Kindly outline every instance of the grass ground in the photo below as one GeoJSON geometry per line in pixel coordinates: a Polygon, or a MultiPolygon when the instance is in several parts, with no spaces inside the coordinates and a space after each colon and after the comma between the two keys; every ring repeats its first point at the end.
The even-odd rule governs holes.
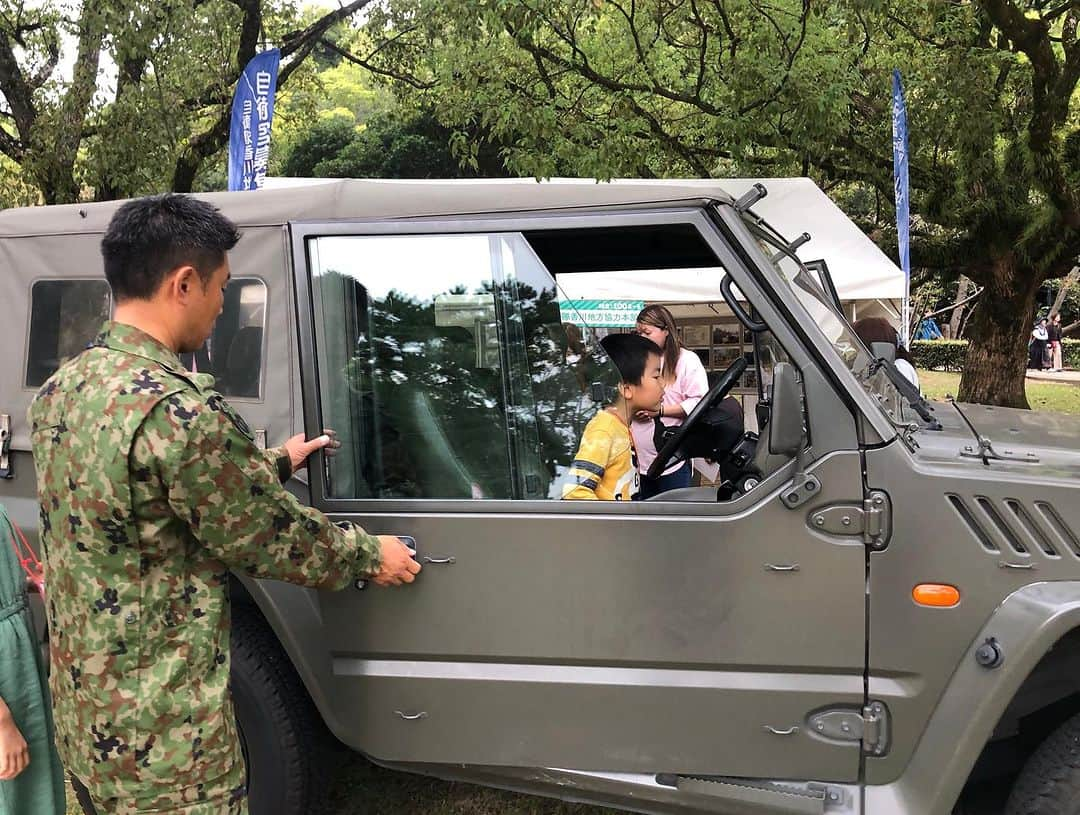
{"type": "MultiPolygon", "coordinates": [[[[1080,415],[1080,387],[1075,384],[1028,380],[1026,390],[1030,406],[1034,410],[1080,415]]],[[[921,388],[928,399],[943,400],[948,393],[955,396],[959,389],[960,373],[933,371],[920,369],[918,372],[921,388]]]]}

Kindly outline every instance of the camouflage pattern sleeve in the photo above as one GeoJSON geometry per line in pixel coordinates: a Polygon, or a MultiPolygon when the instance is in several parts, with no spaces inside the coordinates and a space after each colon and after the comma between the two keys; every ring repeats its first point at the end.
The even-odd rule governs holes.
{"type": "Polygon", "coordinates": [[[291,458],[286,447],[282,446],[265,450],[265,454],[278,474],[279,481],[284,484],[288,481],[292,474],[291,458]]]}
{"type": "Polygon", "coordinates": [[[276,462],[255,444],[244,423],[217,393],[206,398],[186,391],[164,399],[147,418],[140,431],[146,443],[138,446],[153,453],[172,511],[189,525],[192,533],[215,559],[259,578],[272,578],[307,586],[338,589],[347,586],[355,578],[375,574],[380,566],[379,540],[355,525],[337,525],[313,508],[305,507],[283,487],[276,462]]]}

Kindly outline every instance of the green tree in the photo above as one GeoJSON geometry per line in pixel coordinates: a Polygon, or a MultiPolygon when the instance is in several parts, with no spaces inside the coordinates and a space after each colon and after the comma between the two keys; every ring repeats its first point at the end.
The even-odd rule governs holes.
{"type": "Polygon", "coordinates": [[[291,0],[203,0],[199,2],[162,2],[147,0],[103,0],[73,4],[19,0],[0,0],[0,153],[20,167],[24,181],[38,189],[45,203],[72,202],[91,194],[100,200],[160,189],[191,190],[204,163],[220,154],[227,141],[232,93],[243,66],[260,50],[261,39],[269,34],[284,56],[278,86],[285,85],[332,28],[367,6],[372,0],[354,0],[303,24],[291,0]],[[74,60],[70,78],[59,74],[61,47],[66,36],[75,42],[74,60]],[[115,82],[100,81],[107,62],[116,65],[115,82]]]}
{"type": "Polygon", "coordinates": [[[289,176],[356,178],[418,178],[499,177],[507,175],[496,145],[481,141],[474,165],[463,166],[451,149],[456,133],[438,122],[430,110],[411,111],[407,109],[377,115],[361,128],[356,128],[348,117],[337,116],[320,120],[300,138],[282,165],[283,174],[289,176]]]}
{"type": "Polygon", "coordinates": [[[333,160],[358,137],[355,121],[348,117],[334,116],[317,120],[307,132],[299,135],[297,141],[282,163],[281,171],[283,175],[294,177],[319,177],[325,175],[321,170],[325,162],[333,160]]]}
{"type": "MultiPolygon", "coordinates": [[[[967,277],[987,288],[967,330],[973,342],[960,391],[961,399],[1027,407],[1023,386],[1025,346],[1037,292],[1043,281],[1066,274],[1080,250],[1080,117],[1076,90],[1080,71],[1080,5],[1042,0],[978,0],[962,4],[933,0],[833,0],[812,5],[808,0],[592,0],[493,0],[480,6],[469,0],[393,0],[371,12],[367,28],[376,46],[356,61],[397,80],[402,93],[428,96],[441,121],[462,131],[474,128],[505,145],[504,158],[511,172],[547,176],[560,166],[590,176],[696,176],[812,174],[823,186],[866,206],[873,197],[877,231],[884,246],[893,246],[889,74],[901,67],[908,92],[915,266],[967,277]]],[[[475,140],[459,139],[459,152],[468,160],[480,148],[475,140]]]]}

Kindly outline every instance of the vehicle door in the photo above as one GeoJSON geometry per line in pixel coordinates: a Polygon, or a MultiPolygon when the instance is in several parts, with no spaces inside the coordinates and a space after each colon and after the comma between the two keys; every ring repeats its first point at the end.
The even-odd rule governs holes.
{"type": "MultiPolygon", "coordinates": [[[[855,420],[784,315],[757,285],[745,258],[764,258],[753,243],[737,255],[702,208],[671,208],[652,211],[440,221],[297,223],[291,226],[303,364],[305,424],[309,435],[333,426],[344,444],[338,456],[312,458],[313,505],[373,532],[413,537],[424,569],[415,584],[405,589],[356,588],[317,595],[332,678],[323,712],[340,738],[380,761],[570,768],[585,770],[857,781],[860,756],[858,741],[821,736],[809,723],[816,711],[862,707],[865,645],[865,556],[861,540],[815,530],[808,518],[825,505],[862,502],[862,483],[855,420]],[[801,375],[810,440],[804,459],[820,486],[794,509],[785,504],[798,464],[788,459],[740,498],[718,502],[716,488],[701,488],[693,501],[601,502],[560,500],[581,433],[617,375],[597,347],[595,326],[574,325],[556,282],[574,274],[620,275],[621,303],[639,301],[632,288],[646,280],[653,295],[666,279],[714,286],[727,273],[801,375]]],[[[611,301],[590,305],[602,315],[611,301]]],[[[672,287],[668,302],[685,297],[672,287]]]]}

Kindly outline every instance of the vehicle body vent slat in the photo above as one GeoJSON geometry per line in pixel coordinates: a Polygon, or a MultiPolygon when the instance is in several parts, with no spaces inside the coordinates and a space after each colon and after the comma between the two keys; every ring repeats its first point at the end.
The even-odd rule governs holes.
{"type": "Polygon", "coordinates": [[[1048,536],[1020,502],[1014,499],[1005,499],[1005,503],[1013,513],[1016,518],[1022,533],[1026,532],[1028,536],[1047,557],[1060,557],[1060,553],[1055,549],[1048,536]]]}
{"type": "Polygon", "coordinates": [[[994,505],[992,501],[985,496],[975,496],[975,501],[1012,550],[1019,554],[1028,554],[1027,548],[994,505]]]}
{"type": "Polygon", "coordinates": [[[963,500],[956,494],[946,494],[946,498],[969,529],[985,550],[994,553],[999,553],[1000,549],[983,527],[979,523],[963,500]]]}
{"type": "Polygon", "coordinates": [[[1063,545],[1067,545],[1074,555],[1080,558],[1080,540],[1074,532],[1068,526],[1054,508],[1046,502],[1036,501],[1035,505],[1051,530],[1057,535],[1063,545]]]}

